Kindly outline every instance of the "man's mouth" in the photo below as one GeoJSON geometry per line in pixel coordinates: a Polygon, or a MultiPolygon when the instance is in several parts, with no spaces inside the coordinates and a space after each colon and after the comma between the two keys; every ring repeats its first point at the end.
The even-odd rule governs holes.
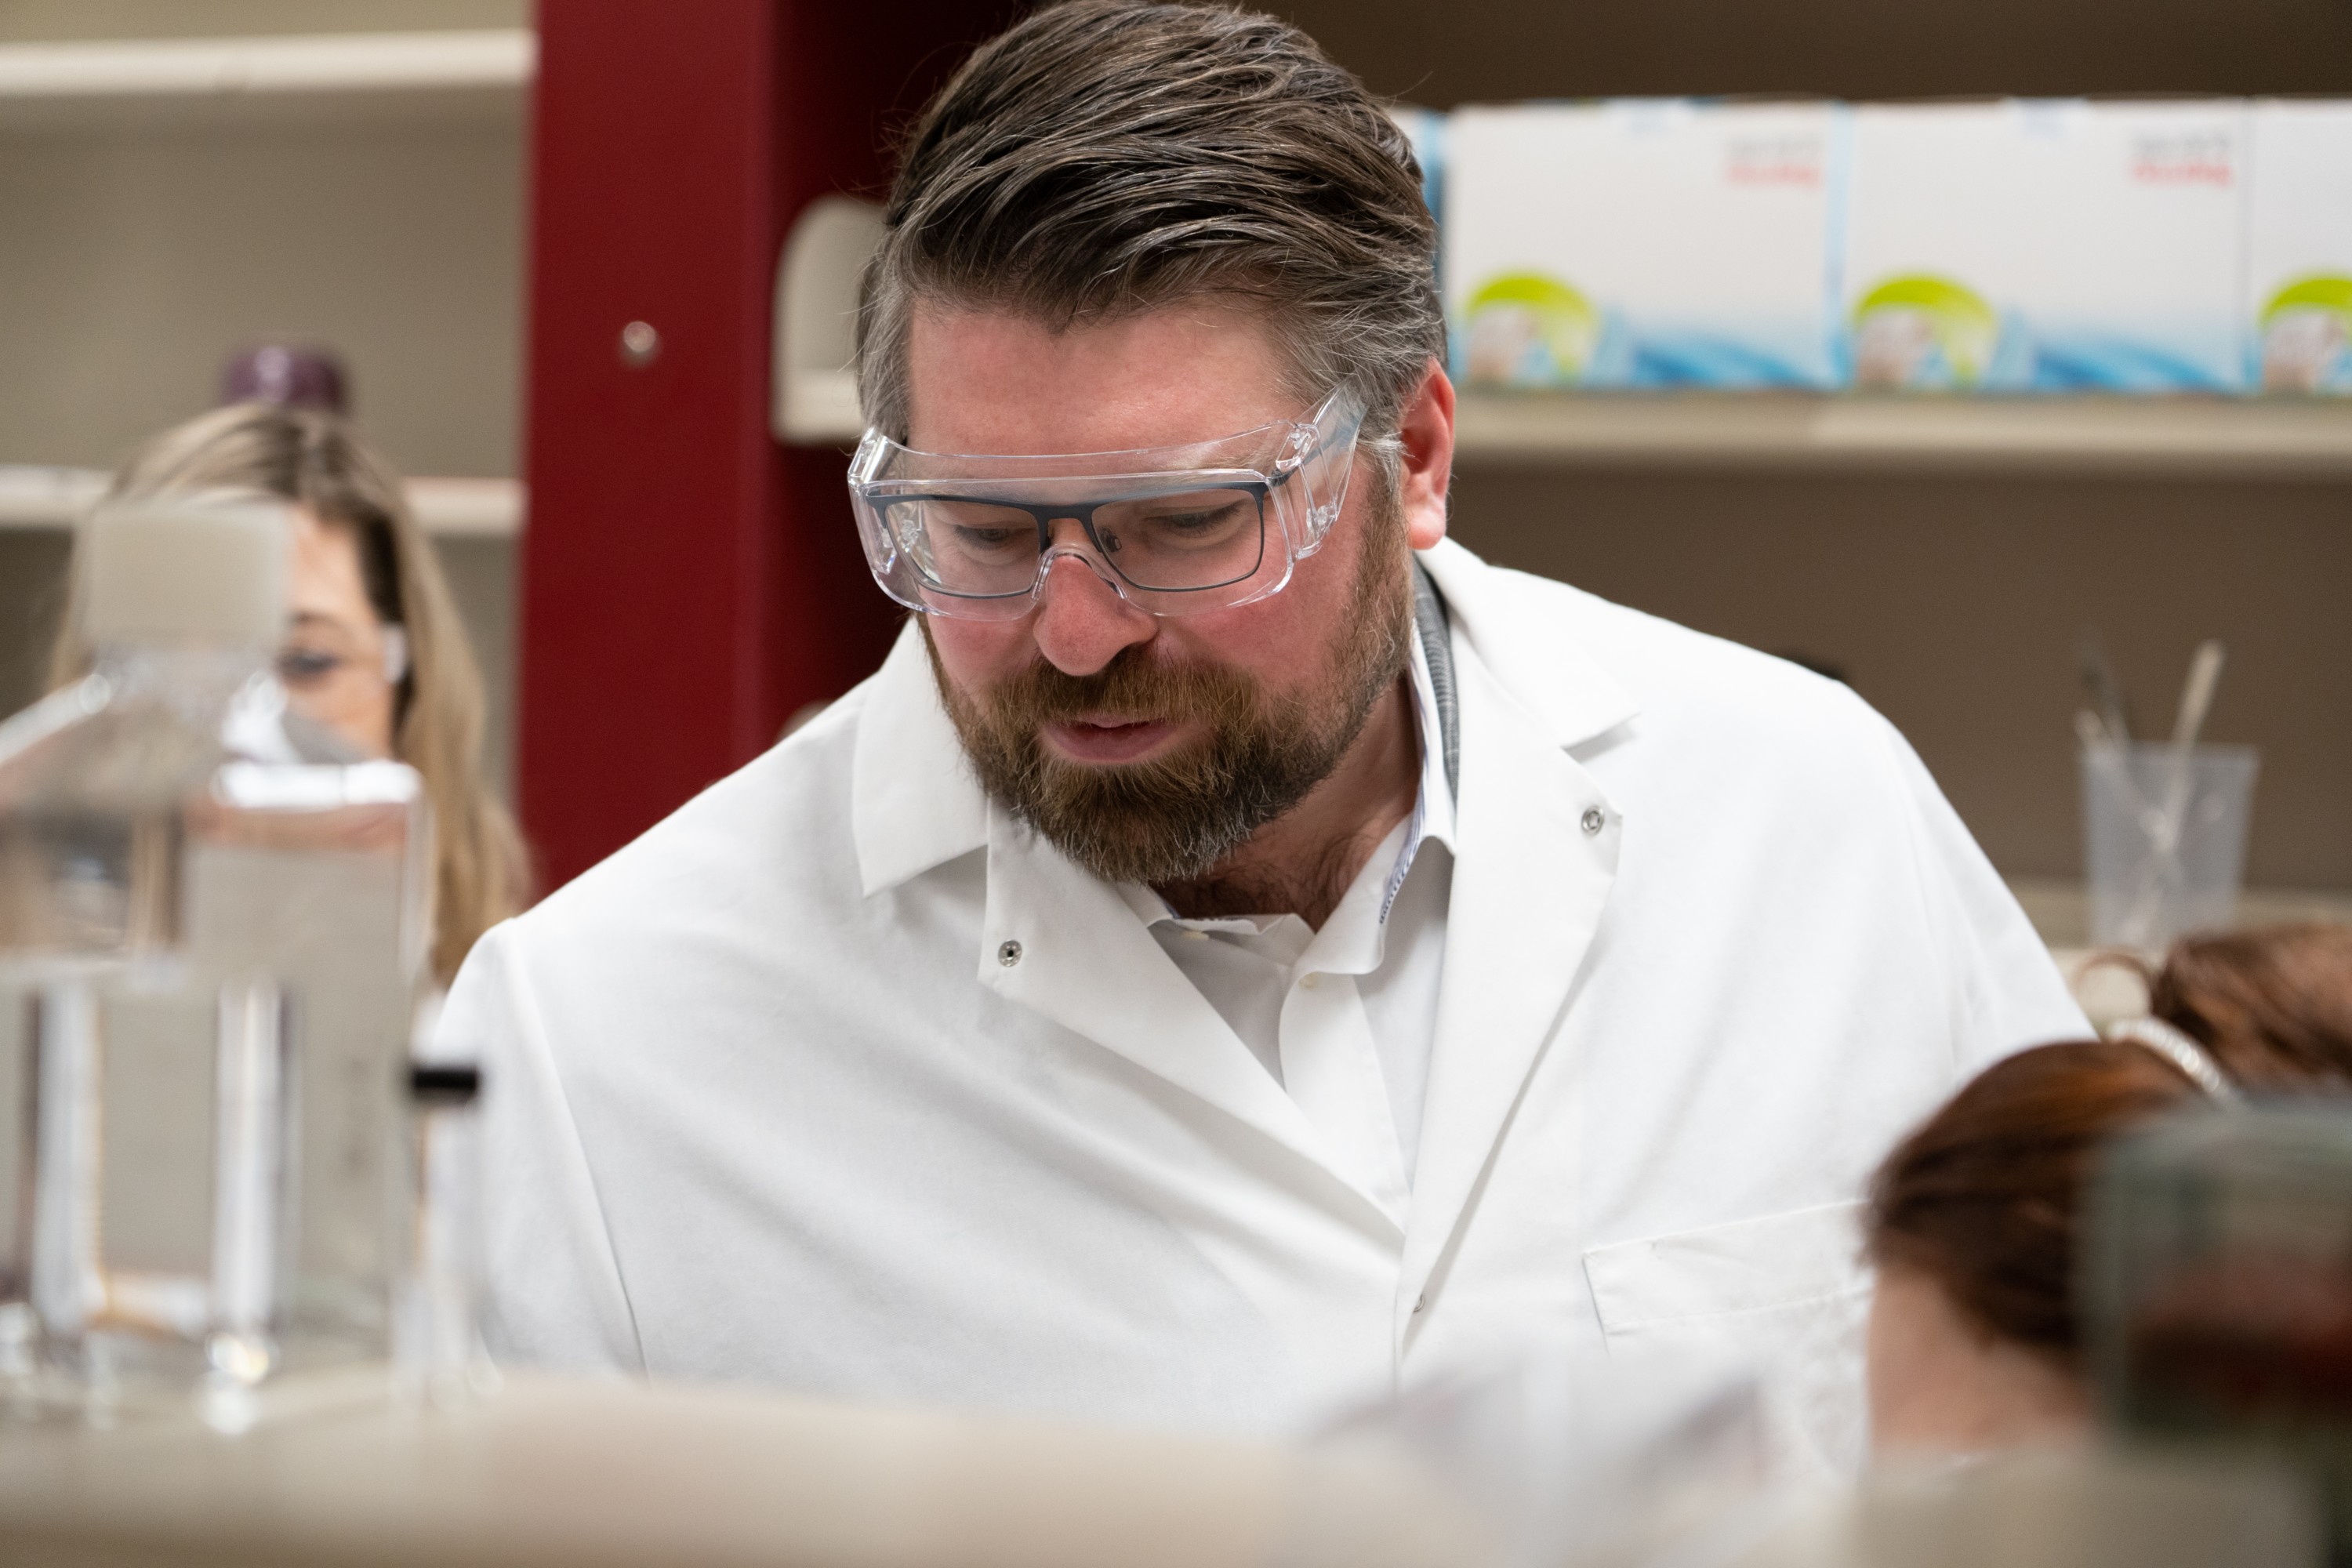
{"type": "Polygon", "coordinates": [[[1164,719],[1130,719],[1117,715],[1097,715],[1086,718],[1052,721],[1041,726],[1041,735],[1050,749],[1068,760],[1091,764],[1129,763],[1144,759],[1189,729],[1190,725],[1164,719]]]}

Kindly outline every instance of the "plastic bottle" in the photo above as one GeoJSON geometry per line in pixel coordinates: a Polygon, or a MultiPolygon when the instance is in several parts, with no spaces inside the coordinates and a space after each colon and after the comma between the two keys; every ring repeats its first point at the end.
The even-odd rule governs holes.
{"type": "Polygon", "coordinates": [[[284,624],[288,522],[281,506],[216,501],[106,510],[87,521],[78,548],[77,616],[97,659],[90,676],[0,725],[0,984],[28,1004],[25,1114],[0,1127],[0,1163],[30,1176],[0,1300],[19,1365],[16,1403],[107,1405],[158,1394],[237,1395],[281,1368],[384,1356],[400,1219],[399,1083],[425,948],[428,834],[419,775],[398,763],[358,760],[291,715],[266,667],[284,624]]]}

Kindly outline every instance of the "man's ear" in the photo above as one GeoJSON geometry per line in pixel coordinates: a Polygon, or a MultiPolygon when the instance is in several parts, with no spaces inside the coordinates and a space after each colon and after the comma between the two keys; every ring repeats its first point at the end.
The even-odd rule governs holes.
{"type": "Polygon", "coordinates": [[[1400,498],[1412,549],[1429,550],[1444,537],[1447,526],[1447,500],[1454,447],[1454,391],[1442,363],[1433,355],[1421,381],[1406,400],[1400,419],[1399,435],[1403,449],[1400,498]]]}

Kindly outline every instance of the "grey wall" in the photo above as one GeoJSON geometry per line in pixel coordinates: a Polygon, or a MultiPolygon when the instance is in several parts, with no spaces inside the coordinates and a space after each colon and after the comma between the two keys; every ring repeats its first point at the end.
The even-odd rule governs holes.
{"type": "Polygon", "coordinates": [[[412,473],[500,476],[515,472],[520,371],[523,153],[520,116],[509,111],[448,123],[330,122],[306,127],[205,121],[121,130],[0,129],[0,460],[110,467],[148,435],[211,406],[220,365],[234,349],[270,335],[324,341],[343,352],[353,374],[354,414],[396,465],[412,473]]]}
{"type": "Polygon", "coordinates": [[[1517,470],[1480,465],[1456,475],[1454,536],[1486,555],[1756,647],[1832,662],[1910,738],[1997,865],[2010,875],[2073,875],[2081,868],[2072,732],[2077,636],[2096,627],[2134,697],[2142,730],[2168,731],[2191,647],[2205,636],[2224,637],[2231,653],[2208,731],[2211,739],[2255,742],[2265,751],[2248,878],[2256,884],[2352,887],[2352,622],[2342,603],[2352,580],[2352,486],[1517,470]]]}

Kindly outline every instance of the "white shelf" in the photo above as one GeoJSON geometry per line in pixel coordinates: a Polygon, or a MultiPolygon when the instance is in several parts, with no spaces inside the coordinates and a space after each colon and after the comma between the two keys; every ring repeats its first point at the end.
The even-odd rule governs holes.
{"type": "MultiPolygon", "coordinates": [[[[1456,456],[1462,461],[1581,467],[2084,472],[2263,479],[2352,479],[2352,398],[2337,403],[2238,402],[2113,398],[1956,399],[1712,395],[1510,395],[1464,393],[1457,405],[1456,456]]],[[[803,443],[854,443],[862,432],[854,378],[846,373],[795,370],[785,378],[778,434],[803,443]]]]}
{"type": "Polygon", "coordinates": [[[1457,455],[1464,460],[1591,467],[2011,470],[2284,479],[2352,479],[2352,402],[2140,398],[1815,396],[1783,395],[1522,395],[1465,393],[1457,413],[1457,455]]]}
{"type": "Polygon", "coordinates": [[[79,468],[0,464],[0,529],[58,529],[68,527],[100,498],[111,477],[102,471],[79,468]]]}
{"type": "Polygon", "coordinates": [[[406,481],[407,497],[413,515],[425,532],[442,537],[516,539],[522,533],[527,510],[526,488],[520,480],[498,479],[413,478],[406,481]]]}
{"type": "MultiPolygon", "coordinates": [[[[418,478],[406,482],[411,510],[425,531],[443,538],[512,539],[520,535],[526,509],[524,486],[514,479],[418,478]]],[[[59,530],[68,528],[103,494],[111,476],[102,470],[0,464],[0,529],[59,530]]]]}
{"type": "Polygon", "coordinates": [[[225,104],[280,105],[304,112],[365,102],[516,103],[536,72],[536,37],[528,28],[457,31],[14,44],[0,46],[0,126],[83,122],[145,112],[215,108],[225,104]]]}

